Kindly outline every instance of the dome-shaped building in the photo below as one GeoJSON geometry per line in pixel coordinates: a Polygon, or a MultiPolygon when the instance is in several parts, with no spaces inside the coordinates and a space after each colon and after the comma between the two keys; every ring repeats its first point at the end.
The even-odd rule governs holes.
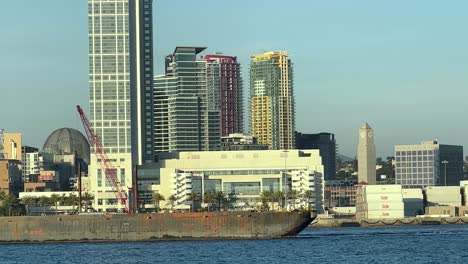
{"type": "Polygon", "coordinates": [[[89,165],[90,159],[90,146],[88,142],[81,132],[77,130],[70,128],[60,128],[51,133],[46,140],[42,149],[43,152],[59,155],[63,155],[72,154],[76,153],[77,157],[81,159],[89,165]]]}

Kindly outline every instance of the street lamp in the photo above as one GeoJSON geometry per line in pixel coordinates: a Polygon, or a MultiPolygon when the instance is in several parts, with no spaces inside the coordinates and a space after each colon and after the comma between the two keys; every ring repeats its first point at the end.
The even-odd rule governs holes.
{"type": "Polygon", "coordinates": [[[444,181],[444,185],[447,186],[446,182],[447,178],[447,164],[450,163],[446,160],[444,160],[440,163],[444,164],[444,179],[445,177],[444,181]]]}

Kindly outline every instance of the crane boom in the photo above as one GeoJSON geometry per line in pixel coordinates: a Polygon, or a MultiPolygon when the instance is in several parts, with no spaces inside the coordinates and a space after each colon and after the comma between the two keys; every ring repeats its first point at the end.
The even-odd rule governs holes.
{"type": "Polygon", "coordinates": [[[94,147],[94,151],[96,155],[97,160],[102,168],[107,179],[111,186],[114,193],[121,204],[125,206],[125,212],[130,213],[127,196],[125,191],[118,180],[117,175],[117,171],[114,167],[106,153],[103,146],[99,136],[96,134],[81,107],[77,104],[77,110],[79,114],[88,138],[92,147],[94,147]]]}

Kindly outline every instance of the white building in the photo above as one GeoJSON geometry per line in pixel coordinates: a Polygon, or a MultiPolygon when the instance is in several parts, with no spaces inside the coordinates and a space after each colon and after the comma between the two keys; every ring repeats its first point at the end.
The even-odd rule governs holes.
{"type": "MultiPolygon", "coordinates": [[[[134,184],[131,176],[134,167],[148,161],[154,160],[153,100],[152,13],[152,1],[136,0],[88,0],[89,52],[89,95],[90,111],[89,118],[94,131],[100,136],[103,147],[115,169],[118,180],[125,191],[134,184]]],[[[115,202],[116,198],[94,151],[92,151],[89,169],[89,174],[92,191],[95,195],[95,203],[102,210],[116,210],[124,207],[115,202]]]]}
{"type": "Polygon", "coordinates": [[[40,160],[44,157],[40,157],[39,153],[40,152],[36,151],[35,152],[23,153],[23,162],[22,167],[23,181],[26,182],[29,180],[29,175],[38,175],[40,171],[40,160]]]}
{"type": "Polygon", "coordinates": [[[230,206],[237,209],[244,207],[260,207],[262,192],[282,192],[287,194],[294,190],[296,194],[308,192],[311,198],[307,199],[298,195],[296,199],[286,200],[288,209],[313,207],[319,212],[323,211],[324,184],[323,177],[323,167],[318,150],[265,150],[263,151],[225,151],[203,152],[186,152],[167,154],[167,157],[162,156],[160,162],[160,179],[158,184],[141,188],[148,188],[163,195],[167,199],[172,196],[174,201],[167,201],[161,204],[161,208],[185,209],[190,208],[191,204],[188,197],[192,192],[203,196],[209,193],[221,192],[227,196],[235,197],[235,203],[230,206]]]}

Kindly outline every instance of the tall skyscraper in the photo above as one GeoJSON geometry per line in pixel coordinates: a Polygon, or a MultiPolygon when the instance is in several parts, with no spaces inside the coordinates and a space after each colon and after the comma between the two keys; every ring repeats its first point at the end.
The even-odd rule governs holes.
{"type": "Polygon", "coordinates": [[[371,185],[376,185],[376,148],[374,142],[374,133],[372,129],[367,122],[364,126],[359,129],[359,134],[358,157],[358,182],[365,182],[371,185]]]}
{"type": "Polygon", "coordinates": [[[250,68],[250,133],[258,138],[258,143],[269,145],[271,149],[293,149],[295,146],[295,118],[294,107],[293,84],[293,72],[292,63],[285,51],[276,51],[252,56],[250,68]]]}
{"type": "Polygon", "coordinates": [[[207,60],[197,59],[197,55],[205,49],[205,47],[176,47],[174,53],[166,57],[166,75],[156,76],[154,80],[155,88],[154,110],[155,126],[155,152],[183,151],[199,151],[220,150],[219,109],[209,106],[208,99],[210,95],[207,84],[207,60]]]}
{"type": "Polygon", "coordinates": [[[320,149],[320,154],[324,168],[324,179],[327,181],[336,179],[336,143],[334,134],[330,133],[305,134],[296,131],[296,149],[320,149]]]}
{"type": "MultiPolygon", "coordinates": [[[[152,110],[153,104],[152,7],[152,0],[88,0],[89,46],[89,66],[90,120],[94,130],[101,138],[105,150],[114,162],[121,185],[127,187],[133,187],[132,171],[135,166],[154,160],[154,143],[152,110]]],[[[95,193],[95,202],[97,209],[102,210],[120,207],[106,179],[102,169],[93,153],[89,170],[92,189],[95,193]]]]}
{"type": "Polygon", "coordinates": [[[208,107],[210,110],[219,111],[220,119],[220,132],[222,137],[229,136],[229,134],[243,133],[243,95],[241,73],[240,65],[237,61],[237,57],[218,54],[213,55],[207,55],[202,58],[207,64],[208,107]]]}

